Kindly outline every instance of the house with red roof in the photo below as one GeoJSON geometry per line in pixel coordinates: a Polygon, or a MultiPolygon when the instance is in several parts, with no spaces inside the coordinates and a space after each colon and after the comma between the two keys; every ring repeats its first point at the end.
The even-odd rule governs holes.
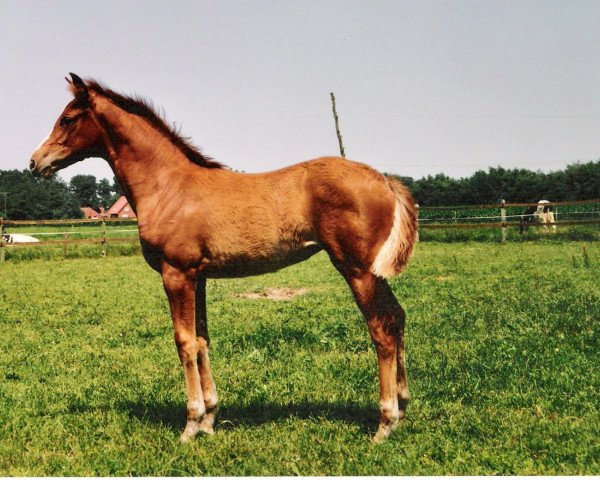
{"type": "Polygon", "coordinates": [[[121,218],[125,219],[130,218],[136,218],[136,214],[131,207],[125,196],[121,196],[110,208],[106,213],[108,218],[121,218]]]}
{"type": "Polygon", "coordinates": [[[89,219],[97,219],[101,216],[98,212],[93,209],[89,207],[80,207],[80,209],[83,213],[84,214],[84,218],[89,219]]]}

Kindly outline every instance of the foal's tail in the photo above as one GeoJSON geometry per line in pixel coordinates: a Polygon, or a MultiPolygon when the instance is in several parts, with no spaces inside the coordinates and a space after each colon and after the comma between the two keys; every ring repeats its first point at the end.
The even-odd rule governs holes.
{"type": "Polygon", "coordinates": [[[371,272],[380,277],[386,278],[397,274],[401,272],[406,264],[413,250],[414,244],[416,240],[417,224],[417,212],[414,201],[408,188],[398,181],[390,177],[386,177],[387,184],[394,194],[396,199],[395,205],[393,225],[389,236],[378,253],[371,267],[371,272]]]}

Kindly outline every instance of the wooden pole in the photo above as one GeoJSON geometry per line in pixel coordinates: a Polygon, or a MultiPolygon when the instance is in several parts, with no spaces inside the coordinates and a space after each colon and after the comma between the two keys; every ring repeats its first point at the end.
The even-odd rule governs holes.
{"type": "Polygon", "coordinates": [[[5,260],[5,247],[4,234],[5,230],[4,223],[4,218],[0,216],[0,262],[4,262],[5,260]]]}
{"type": "Polygon", "coordinates": [[[102,239],[101,242],[102,248],[101,253],[101,257],[104,258],[106,257],[106,224],[104,220],[101,223],[101,235],[102,239]]]}
{"type": "Polygon", "coordinates": [[[332,91],[330,94],[332,102],[332,107],[335,124],[336,132],[338,139],[338,140],[340,151],[341,156],[345,158],[345,153],[343,144],[342,140],[342,136],[339,127],[339,121],[336,109],[335,98],[334,94],[332,91]]]}
{"type": "Polygon", "coordinates": [[[417,214],[417,223],[416,238],[416,242],[418,242],[420,241],[419,230],[419,214],[420,210],[419,205],[418,203],[415,203],[415,206],[417,214]]]}
{"type": "Polygon", "coordinates": [[[505,203],[506,203],[504,199],[502,199],[500,213],[502,225],[501,230],[501,235],[502,239],[501,240],[503,243],[506,242],[507,235],[506,216],[506,210],[505,203]]]}

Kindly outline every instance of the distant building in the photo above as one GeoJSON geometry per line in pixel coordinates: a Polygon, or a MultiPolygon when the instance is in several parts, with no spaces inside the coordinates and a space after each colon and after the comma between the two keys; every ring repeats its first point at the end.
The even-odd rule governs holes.
{"type": "Polygon", "coordinates": [[[125,196],[121,196],[106,213],[109,218],[136,218],[136,214],[131,207],[125,196]]]}
{"type": "Polygon", "coordinates": [[[89,207],[80,207],[80,209],[83,213],[84,214],[84,218],[89,219],[98,219],[101,215],[93,209],[89,207]]]}

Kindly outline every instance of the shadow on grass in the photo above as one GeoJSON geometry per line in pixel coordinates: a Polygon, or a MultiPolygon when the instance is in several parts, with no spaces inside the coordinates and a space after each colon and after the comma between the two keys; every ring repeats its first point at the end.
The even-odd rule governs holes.
{"type": "MultiPolygon", "coordinates": [[[[256,426],[278,422],[288,419],[321,419],[329,421],[339,421],[358,426],[364,434],[373,434],[379,419],[379,413],[376,409],[352,404],[330,403],[317,403],[303,402],[303,403],[283,405],[277,404],[251,404],[243,406],[221,406],[216,421],[216,430],[234,430],[239,427],[256,426]]],[[[126,402],[117,407],[142,421],[158,424],[166,427],[175,432],[179,432],[185,427],[185,405],[173,402],[154,404],[148,404],[141,402],[126,402]]]]}

